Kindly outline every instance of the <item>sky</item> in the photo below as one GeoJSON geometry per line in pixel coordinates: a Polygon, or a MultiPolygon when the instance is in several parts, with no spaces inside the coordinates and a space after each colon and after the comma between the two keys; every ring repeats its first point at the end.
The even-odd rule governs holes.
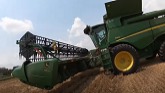
{"type": "MultiPolygon", "coordinates": [[[[21,65],[23,62],[23,60],[19,59],[19,47],[20,46],[16,45],[16,40],[19,40],[23,34],[27,31],[33,32],[31,33],[42,36],[67,43],[85,48],[90,49],[88,50],[95,48],[92,42],[88,36],[83,34],[83,30],[86,26],[87,25],[95,25],[103,22],[102,17],[106,12],[105,8],[104,3],[111,1],[112,0],[99,0],[94,2],[94,0],[85,1],[83,0],[69,0],[69,3],[65,0],[0,0],[0,39],[1,44],[0,47],[0,67],[12,68],[14,66],[21,65]]],[[[148,12],[156,10],[165,9],[165,0],[143,0],[143,12],[148,12]]]]}

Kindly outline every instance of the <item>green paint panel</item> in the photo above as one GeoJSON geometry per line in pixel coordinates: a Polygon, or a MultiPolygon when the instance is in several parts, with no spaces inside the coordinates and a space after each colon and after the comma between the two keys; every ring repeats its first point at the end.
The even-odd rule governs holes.
{"type": "Polygon", "coordinates": [[[111,44],[123,42],[128,43],[135,46],[138,49],[142,49],[149,45],[153,40],[151,28],[150,30],[146,32],[146,29],[150,28],[150,26],[149,21],[143,21],[145,22],[140,22],[128,25],[123,26],[113,29],[110,30],[108,34],[109,34],[108,37],[109,35],[108,39],[109,37],[108,41],[110,45],[111,44]]]}
{"type": "Polygon", "coordinates": [[[58,66],[59,62],[58,64],[59,60],[57,59],[48,59],[50,60],[46,60],[38,62],[32,63],[26,66],[26,70],[28,81],[31,84],[38,87],[43,88],[51,88],[59,81],[55,80],[57,79],[58,71],[58,66]]]}
{"type": "Polygon", "coordinates": [[[163,32],[165,35],[165,17],[161,17],[156,19],[150,20],[151,27],[152,26],[157,26],[157,29],[153,29],[154,39],[155,39],[160,36],[161,36],[163,32]],[[162,26],[162,24],[163,24],[163,25],[162,26]]]}
{"type": "Polygon", "coordinates": [[[24,63],[22,66],[15,68],[12,72],[12,76],[15,77],[19,77],[20,80],[26,82],[28,81],[26,75],[24,68],[24,63]]]}
{"type": "Polygon", "coordinates": [[[42,61],[39,61],[34,63],[24,62],[22,66],[20,67],[15,68],[12,73],[12,76],[15,77],[19,78],[21,81],[27,84],[41,88],[46,89],[50,89],[56,84],[60,81],[59,80],[57,76],[58,76],[58,72],[59,60],[55,58],[54,59],[50,59],[42,61]]]}

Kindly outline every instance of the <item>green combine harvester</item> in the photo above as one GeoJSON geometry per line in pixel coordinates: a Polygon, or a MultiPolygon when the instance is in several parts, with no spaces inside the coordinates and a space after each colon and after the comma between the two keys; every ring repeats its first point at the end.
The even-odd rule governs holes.
{"type": "Polygon", "coordinates": [[[158,54],[161,60],[165,62],[165,10],[156,11],[144,14],[142,11],[142,0],[118,0],[110,2],[109,2],[105,4],[106,8],[107,14],[103,16],[104,22],[100,24],[93,26],[88,26],[84,29],[84,33],[88,35],[89,35],[97,49],[100,53],[103,64],[104,69],[107,71],[111,71],[115,74],[123,73],[124,74],[128,74],[132,73],[136,71],[139,65],[139,60],[140,58],[144,58],[148,59],[153,58],[158,54]]]}
{"type": "Polygon", "coordinates": [[[142,11],[142,0],[117,0],[111,2],[105,3],[107,13],[103,16],[104,22],[100,24],[93,26],[88,26],[84,29],[84,33],[90,36],[96,48],[95,50],[88,51],[87,49],[78,47],[43,37],[34,35],[28,31],[17,43],[20,47],[20,55],[27,59],[21,66],[14,69],[12,73],[13,76],[19,78],[23,82],[27,84],[41,88],[47,89],[51,89],[55,85],[62,82],[72,76],[79,72],[98,66],[101,62],[103,67],[105,71],[111,71],[115,74],[123,73],[124,74],[128,74],[132,73],[136,71],[139,65],[139,58],[154,58],[158,54],[161,60],[165,62],[165,10],[156,11],[144,14],[142,11]]]}

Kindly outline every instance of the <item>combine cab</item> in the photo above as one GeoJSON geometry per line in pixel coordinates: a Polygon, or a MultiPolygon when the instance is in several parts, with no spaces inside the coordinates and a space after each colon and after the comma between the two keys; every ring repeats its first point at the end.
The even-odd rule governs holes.
{"type": "Polygon", "coordinates": [[[54,40],[39,36],[33,34],[29,32],[27,32],[21,39],[17,41],[17,44],[19,44],[20,50],[20,56],[23,56],[26,60],[22,65],[22,66],[15,68],[12,73],[12,76],[18,78],[23,82],[30,85],[45,89],[50,89],[55,85],[58,83],[62,82],[72,76],[79,72],[83,71],[92,67],[94,66],[90,64],[92,63],[91,58],[88,50],[84,48],[77,47],[69,44],[64,43],[54,40]]]}

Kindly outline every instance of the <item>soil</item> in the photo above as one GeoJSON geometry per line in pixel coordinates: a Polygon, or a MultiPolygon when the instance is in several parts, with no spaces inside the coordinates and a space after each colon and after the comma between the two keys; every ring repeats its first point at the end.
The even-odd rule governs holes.
{"type": "Polygon", "coordinates": [[[24,84],[17,79],[11,79],[3,81],[0,81],[0,93],[165,93],[165,62],[161,62],[158,57],[154,59],[150,60],[142,60],[138,70],[137,72],[129,75],[122,75],[122,74],[115,76],[113,74],[105,75],[102,69],[98,68],[93,69],[85,71],[86,72],[81,72],[72,77],[64,82],[56,85],[52,90],[47,90],[41,89],[24,84]]]}

